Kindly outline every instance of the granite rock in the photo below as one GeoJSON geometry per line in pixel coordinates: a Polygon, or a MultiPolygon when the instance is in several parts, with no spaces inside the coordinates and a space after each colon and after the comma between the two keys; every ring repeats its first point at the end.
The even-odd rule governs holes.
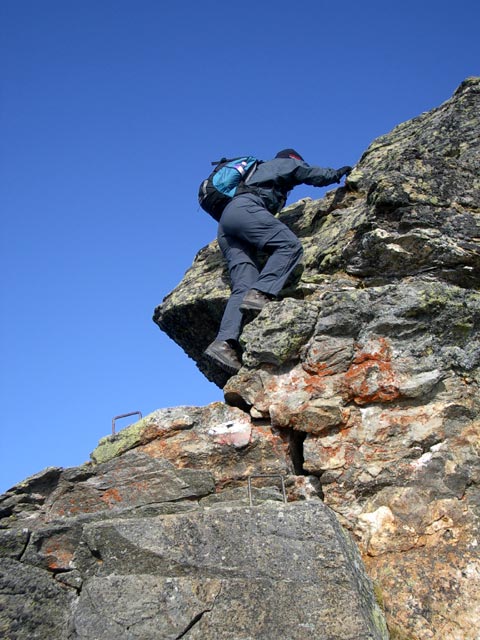
{"type": "Polygon", "coordinates": [[[480,78],[468,78],[446,103],[399,126],[370,144],[343,186],[330,192],[321,201],[303,200],[280,212],[280,217],[300,238],[304,248],[304,265],[298,281],[287,285],[279,301],[268,304],[256,318],[245,325],[241,337],[243,366],[235,377],[227,377],[204,361],[201,352],[211,336],[200,329],[208,315],[210,327],[216,327],[228,294],[228,280],[215,242],[204,249],[182,282],[155,311],[154,320],[185,350],[207,377],[223,388],[226,403],[279,431],[292,433],[290,450],[297,475],[317,478],[323,498],[354,536],[383,602],[391,632],[398,637],[443,640],[477,640],[480,623],[478,600],[480,561],[478,555],[479,510],[480,372],[480,138],[480,78]],[[197,308],[204,316],[193,330],[197,338],[194,349],[181,330],[185,308],[191,318],[197,308]],[[222,285],[208,292],[209,279],[222,285]],[[188,285],[198,282],[198,297],[188,285]]]}
{"type": "Polygon", "coordinates": [[[163,638],[271,638],[305,639],[313,636],[334,640],[359,640],[387,638],[385,623],[375,600],[355,545],[341,528],[330,510],[321,504],[294,503],[289,505],[267,502],[259,507],[218,507],[163,517],[95,523],[84,528],[84,540],[90,551],[100,562],[95,572],[86,580],[75,611],[72,638],[134,639],[163,638]]]}

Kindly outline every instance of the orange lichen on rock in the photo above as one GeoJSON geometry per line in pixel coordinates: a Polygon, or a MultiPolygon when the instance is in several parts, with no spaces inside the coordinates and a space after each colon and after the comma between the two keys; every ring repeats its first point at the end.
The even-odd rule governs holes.
{"type": "Polygon", "coordinates": [[[73,551],[65,548],[62,543],[64,542],[46,547],[44,551],[47,556],[47,564],[49,569],[54,571],[57,570],[63,570],[68,568],[73,558],[73,551]]]}
{"type": "Polygon", "coordinates": [[[123,501],[123,498],[118,490],[114,487],[113,487],[103,492],[101,496],[101,500],[109,506],[111,506],[115,504],[123,501]]]}
{"type": "Polygon", "coordinates": [[[379,402],[390,402],[400,397],[398,377],[392,365],[391,358],[391,350],[386,339],[380,338],[370,342],[356,354],[354,361],[344,376],[345,387],[347,398],[360,405],[379,402]]]}

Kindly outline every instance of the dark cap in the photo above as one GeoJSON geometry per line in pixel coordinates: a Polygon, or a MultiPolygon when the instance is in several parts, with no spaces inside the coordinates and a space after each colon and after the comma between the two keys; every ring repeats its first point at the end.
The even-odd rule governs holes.
{"type": "Polygon", "coordinates": [[[283,150],[278,152],[275,157],[278,158],[291,158],[299,160],[304,161],[303,157],[296,151],[293,149],[285,149],[283,150]]]}

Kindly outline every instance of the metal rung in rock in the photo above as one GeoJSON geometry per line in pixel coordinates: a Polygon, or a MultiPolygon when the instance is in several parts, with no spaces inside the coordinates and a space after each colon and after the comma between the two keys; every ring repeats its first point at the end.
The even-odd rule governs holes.
{"type": "Polygon", "coordinates": [[[135,411],[133,412],[124,414],[116,416],[112,419],[112,436],[116,435],[115,434],[115,424],[116,420],[123,418],[128,417],[135,415],[139,415],[139,419],[142,419],[142,413],[139,411],[135,411]]]}

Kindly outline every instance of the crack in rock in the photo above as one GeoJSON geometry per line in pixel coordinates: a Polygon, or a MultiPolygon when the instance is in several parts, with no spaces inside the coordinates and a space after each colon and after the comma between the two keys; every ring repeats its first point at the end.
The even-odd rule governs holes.
{"type": "Polygon", "coordinates": [[[219,591],[215,596],[212,603],[211,607],[205,609],[197,614],[186,627],[183,632],[176,636],[175,640],[179,640],[185,637],[188,632],[196,625],[198,624],[206,613],[213,611],[217,599],[220,595],[222,588],[220,587],[219,591]]]}

